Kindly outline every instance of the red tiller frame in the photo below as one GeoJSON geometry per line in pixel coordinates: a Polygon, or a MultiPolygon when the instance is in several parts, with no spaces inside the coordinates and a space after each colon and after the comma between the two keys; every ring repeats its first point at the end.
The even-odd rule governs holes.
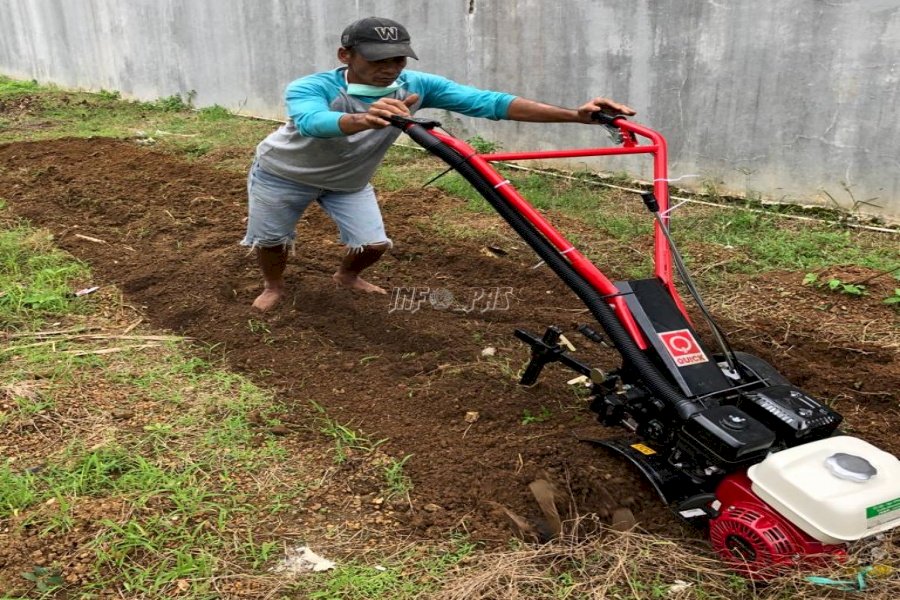
{"type": "MultiPolygon", "coordinates": [[[[667,178],[667,153],[665,139],[658,132],[617,117],[613,123],[621,130],[623,145],[616,147],[480,154],[465,142],[437,130],[431,130],[431,134],[466,158],[467,162],[480,174],[569,261],[573,268],[607,299],[625,328],[641,349],[646,349],[648,345],[617,287],[555,228],[504,178],[492,167],[491,162],[636,154],[652,154],[654,163],[654,194],[658,203],[661,221],[668,227],[668,212],[669,202],[667,178]],[[650,144],[638,145],[635,135],[649,140],[650,144]]],[[[654,252],[655,274],[669,291],[681,312],[688,318],[684,305],[676,290],[672,276],[672,262],[668,243],[657,220],[654,230],[654,252]]]]}

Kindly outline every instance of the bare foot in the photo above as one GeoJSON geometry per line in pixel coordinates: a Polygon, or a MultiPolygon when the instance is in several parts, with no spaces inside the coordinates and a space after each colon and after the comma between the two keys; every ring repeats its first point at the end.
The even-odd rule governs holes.
{"type": "Polygon", "coordinates": [[[366,281],[357,275],[349,273],[343,273],[339,271],[334,274],[333,278],[335,282],[344,287],[353,290],[361,291],[369,293],[387,294],[386,290],[380,287],[366,281]]]}
{"type": "Polygon", "coordinates": [[[267,311],[276,306],[283,296],[283,290],[279,288],[266,288],[254,301],[252,305],[253,308],[262,312],[267,311]]]}

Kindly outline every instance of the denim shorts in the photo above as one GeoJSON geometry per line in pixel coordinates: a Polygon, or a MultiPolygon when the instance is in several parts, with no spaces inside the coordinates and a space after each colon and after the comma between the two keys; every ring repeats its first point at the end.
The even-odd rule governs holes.
{"type": "Polygon", "coordinates": [[[280,177],[264,170],[255,161],[248,176],[248,194],[249,202],[247,230],[241,245],[253,247],[285,247],[293,245],[296,235],[296,224],[312,201],[316,200],[338,227],[341,241],[351,251],[360,251],[366,245],[391,243],[385,232],[383,221],[373,188],[370,184],[356,192],[342,192],[313,187],[280,177]]]}

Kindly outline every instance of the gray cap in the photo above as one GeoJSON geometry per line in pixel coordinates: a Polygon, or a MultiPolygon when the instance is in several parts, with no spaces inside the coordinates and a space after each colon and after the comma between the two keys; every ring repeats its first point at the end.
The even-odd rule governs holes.
{"type": "Polygon", "coordinates": [[[862,457],[845,453],[835,453],[826,459],[825,464],[832,474],[842,479],[859,482],[864,482],[871,479],[877,475],[878,471],[869,461],[862,457]]]}
{"type": "Polygon", "coordinates": [[[349,25],[343,32],[341,38],[341,46],[358,51],[366,60],[374,61],[403,56],[418,59],[410,44],[411,38],[405,27],[399,23],[390,19],[375,17],[368,17],[357,21],[349,25]]]}

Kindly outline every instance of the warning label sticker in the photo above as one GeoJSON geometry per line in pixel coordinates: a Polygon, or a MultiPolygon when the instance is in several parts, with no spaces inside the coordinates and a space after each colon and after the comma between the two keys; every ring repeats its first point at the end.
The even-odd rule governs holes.
{"type": "Polygon", "coordinates": [[[895,499],[866,508],[867,527],[871,527],[892,521],[896,519],[900,519],[900,497],[895,499]]]}
{"type": "Polygon", "coordinates": [[[651,455],[656,454],[656,451],[649,447],[641,443],[631,444],[631,447],[645,455],[651,455]]]}
{"type": "Polygon", "coordinates": [[[681,367],[708,362],[708,358],[700,347],[690,330],[686,329],[657,333],[674,360],[677,366],[681,367]]]}

